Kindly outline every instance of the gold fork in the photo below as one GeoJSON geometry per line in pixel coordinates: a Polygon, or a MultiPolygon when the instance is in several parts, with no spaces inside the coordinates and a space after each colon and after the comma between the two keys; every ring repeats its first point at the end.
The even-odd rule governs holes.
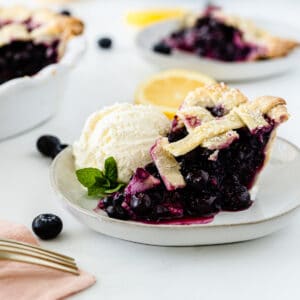
{"type": "Polygon", "coordinates": [[[77,275],[79,275],[79,271],[75,261],[73,258],[64,255],[36,246],[30,244],[8,239],[0,239],[0,259],[3,259],[16,261],[34,264],[43,266],[59,270],[77,275]]]}

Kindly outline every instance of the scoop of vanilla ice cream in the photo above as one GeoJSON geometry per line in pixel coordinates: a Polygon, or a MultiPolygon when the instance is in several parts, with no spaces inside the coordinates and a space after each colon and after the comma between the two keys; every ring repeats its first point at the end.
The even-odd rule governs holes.
{"type": "Polygon", "coordinates": [[[148,105],[137,105],[125,103],[123,104],[116,104],[94,113],[88,118],[85,124],[79,140],[74,143],[73,148],[73,152],[77,169],[91,167],[97,168],[103,170],[104,168],[104,162],[106,158],[113,156],[117,163],[119,180],[127,183],[137,167],[142,167],[152,161],[149,151],[151,147],[159,137],[166,136],[170,128],[170,123],[166,116],[155,107],[148,105]]]}

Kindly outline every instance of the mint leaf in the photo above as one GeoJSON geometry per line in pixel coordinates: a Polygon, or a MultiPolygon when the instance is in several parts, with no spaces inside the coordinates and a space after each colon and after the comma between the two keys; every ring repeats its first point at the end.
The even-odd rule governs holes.
{"type": "Polygon", "coordinates": [[[106,188],[105,193],[110,194],[114,193],[118,191],[124,187],[126,185],[123,183],[118,183],[116,187],[115,188],[107,189],[106,188]]]}
{"type": "Polygon", "coordinates": [[[118,177],[118,173],[117,164],[114,158],[112,157],[108,157],[105,161],[105,177],[112,183],[118,182],[117,181],[118,177]]]}
{"type": "Polygon", "coordinates": [[[94,197],[98,197],[102,198],[106,196],[105,190],[106,189],[100,186],[94,185],[88,188],[88,196],[94,197]]]}
{"type": "Polygon", "coordinates": [[[76,175],[78,180],[82,185],[88,189],[88,196],[98,198],[102,198],[114,193],[124,188],[125,183],[118,182],[118,174],[117,163],[113,157],[108,157],[105,161],[104,168],[104,172],[96,168],[88,168],[80,169],[76,171],[76,175]]]}
{"type": "Polygon", "coordinates": [[[99,176],[95,177],[95,185],[99,186],[108,187],[108,189],[111,185],[109,180],[102,174],[102,176],[99,176]]]}
{"type": "Polygon", "coordinates": [[[100,178],[104,177],[103,172],[102,173],[99,169],[93,168],[83,168],[85,169],[80,169],[76,171],[76,175],[79,182],[84,186],[88,188],[94,185],[95,184],[97,179],[95,178],[100,178]]]}

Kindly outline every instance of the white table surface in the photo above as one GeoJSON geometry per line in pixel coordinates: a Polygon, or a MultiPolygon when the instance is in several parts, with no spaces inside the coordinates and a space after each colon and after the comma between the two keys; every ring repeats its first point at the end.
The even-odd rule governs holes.
{"type": "MultiPolygon", "coordinates": [[[[228,245],[184,248],[146,246],[119,240],[93,232],[82,225],[63,209],[50,187],[48,175],[50,160],[41,157],[35,148],[36,139],[41,135],[48,133],[57,135],[64,141],[70,143],[77,138],[87,116],[96,109],[115,102],[131,101],[137,84],[156,70],[137,56],[133,43],[133,30],[123,24],[122,18],[127,10],[135,8],[165,6],[175,3],[196,8],[202,2],[196,1],[113,1],[79,0],[69,6],[71,10],[86,21],[86,29],[89,42],[89,48],[84,59],[74,72],[59,113],[48,123],[22,136],[0,143],[0,183],[1,187],[0,208],[0,218],[23,223],[30,226],[32,220],[37,214],[46,212],[58,214],[64,221],[64,230],[60,237],[54,241],[42,242],[43,246],[71,255],[77,259],[81,267],[95,275],[98,281],[93,287],[73,298],[76,299],[120,299],[124,300],[143,299],[231,299],[300,299],[299,279],[300,275],[300,217],[287,228],[273,235],[254,241],[228,245]],[[114,41],[114,48],[110,51],[102,51],[96,47],[96,37],[108,34],[114,41]]],[[[288,74],[259,81],[233,84],[251,97],[268,94],[282,96],[287,100],[292,117],[288,123],[280,128],[279,134],[300,146],[299,118],[300,108],[299,88],[300,84],[300,70],[296,70],[288,74]]],[[[300,1],[223,1],[225,6],[242,13],[283,20],[300,27],[300,1]]],[[[14,2],[37,3],[33,1],[15,1],[7,0],[0,3],[5,4],[14,2]]]]}

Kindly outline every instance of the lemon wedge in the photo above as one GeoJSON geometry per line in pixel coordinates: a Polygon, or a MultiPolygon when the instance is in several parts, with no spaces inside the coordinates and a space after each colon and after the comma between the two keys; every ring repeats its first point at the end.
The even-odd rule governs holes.
{"type": "Polygon", "coordinates": [[[130,25],[141,27],[149,25],[153,23],[169,19],[177,18],[178,19],[182,18],[186,13],[187,11],[183,9],[177,8],[173,8],[175,9],[155,9],[147,10],[135,11],[127,13],[126,18],[126,22],[130,25]]]}
{"type": "Polygon", "coordinates": [[[170,118],[173,118],[177,110],[189,92],[205,85],[215,83],[215,80],[203,74],[198,72],[180,69],[174,69],[161,72],[153,76],[138,86],[135,96],[135,103],[144,104],[149,104],[157,106],[162,111],[170,118]]]}

